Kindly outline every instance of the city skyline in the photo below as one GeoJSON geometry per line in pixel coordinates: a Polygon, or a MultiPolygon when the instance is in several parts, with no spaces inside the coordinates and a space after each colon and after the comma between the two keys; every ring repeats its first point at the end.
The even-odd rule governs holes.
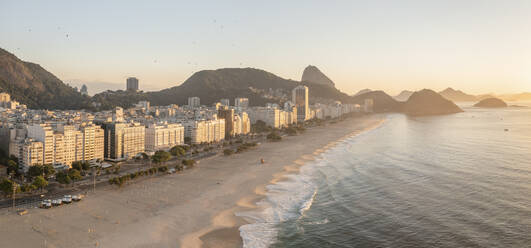
{"type": "Polygon", "coordinates": [[[336,83],[337,88],[351,95],[364,88],[384,90],[390,94],[396,94],[403,90],[433,89],[438,91],[450,86],[472,94],[495,93],[516,93],[531,90],[531,73],[527,69],[531,64],[531,33],[527,30],[531,22],[527,15],[531,9],[531,4],[526,1],[513,1],[506,3],[491,1],[454,1],[439,3],[419,1],[367,3],[363,2],[337,2],[333,3],[297,2],[258,5],[234,0],[230,4],[214,3],[186,3],[159,1],[155,4],[129,1],[85,3],[61,1],[46,3],[35,1],[9,2],[2,4],[0,30],[2,46],[24,60],[38,63],[66,82],[76,79],[85,82],[107,82],[122,85],[127,77],[138,77],[143,90],[157,90],[179,85],[195,72],[210,69],[241,67],[251,67],[266,70],[284,78],[300,80],[304,67],[310,64],[318,67],[336,83]],[[20,13],[26,13],[25,18],[19,18],[20,13]]]}

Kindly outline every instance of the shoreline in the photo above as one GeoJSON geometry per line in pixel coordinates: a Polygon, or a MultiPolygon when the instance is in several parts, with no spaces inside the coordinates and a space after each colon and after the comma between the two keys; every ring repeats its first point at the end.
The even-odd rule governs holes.
{"type": "Polygon", "coordinates": [[[301,135],[284,137],[281,142],[264,142],[257,147],[240,154],[228,156],[223,155],[202,159],[196,167],[182,173],[150,178],[124,186],[123,188],[105,187],[75,205],[49,209],[31,209],[27,215],[0,215],[0,222],[11,225],[0,225],[0,231],[5,238],[0,240],[0,247],[176,247],[240,247],[242,243],[238,227],[248,222],[244,218],[235,216],[235,212],[256,208],[256,203],[265,197],[267,185],[284,180],[286,174],[298,172],[301,165],[344,139],[360,133],[367,128],[378,126],[385,118],[379,114],[346,119],[336,123],[311,128],[301,135]],[[260,158],[265,158],[266,164],[260,164],[260,158]]]}
{"type": "Polygon", "coordinates": [[[306,154],[302,155],[291,164],[284,166],[281,171],[274,174],[272,179],[267,184],[259,185],[255,188],[254,193],[241,198],[236,204],[236,206],[219,213],[212,219],[211,225],[197,232],[191,233],[184,237],[181,241],[181,247],[187,247],[191,248],[196,247],[210,248],[211,247],[230,248],[243,247],[243,242],[239,228],[244,225],[255,223],[247,218],[236,215],[240,212],[253,211],[264,209],[256,204],[266,198],[268,193],[266,187],[283,181],[290,180],[287,176],[300,174],[300,168],[309,163],[318,159],[320,154],[324,153],[333,148],[346,139],[352,138],[377,128],[385,122],[385,117],[378,122],[367,126],[361,130],[356,130],[336,140],[332,140],[322,147],[316,149],[310,154],[306,154]]]}

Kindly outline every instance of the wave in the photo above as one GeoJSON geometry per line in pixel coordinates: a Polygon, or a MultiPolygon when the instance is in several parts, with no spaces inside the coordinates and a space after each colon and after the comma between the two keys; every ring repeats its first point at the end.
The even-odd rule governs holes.
{"type": "Polygon", "coordinates": [[[267,191],[266,198],[257,203],[260,210],[235,213],[236,215],[244,218],[251,219],[254,223],[241,226],[239,229],[243,242],[243,247],[264,248],[268,247],[275,242],[278,232],[277,225],[285,221],[296,219],[300,217],[310,208],[317,193],[317,186],[313,177],[315,166],[320,162],[313,162],[302,167],[299,175],[288,175],[288,180],[280,182],[276,184],[267,186],[267,191]]]}

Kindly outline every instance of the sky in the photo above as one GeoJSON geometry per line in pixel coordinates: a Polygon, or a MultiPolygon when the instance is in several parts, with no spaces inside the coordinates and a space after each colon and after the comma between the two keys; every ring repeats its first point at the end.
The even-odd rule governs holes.
{"type": "Polygon", "coordinates": [[[125,87],[125,79],[130,76],[139,77],[141,90],[155,90],[179,85],[195,72],[202,70],[232,67],[251,67],[266,70],[284,78],[299,80],[306,65],[315,65],[336,83],[336,87],[347,93],[355,93],[364,88],[384,90],[391,94],[397,94],[402,90],[416,90],[426,88],[437,90],[451,87],[475,94],[531,91],[531,0],[497,1],[482,0],[438,1],[423,0],[415,1],[333,1],[248,1],[138,1],[130,0],[124,1],[0,0],[0,46],[26,61],[38,63],[64,81],[88,82],[88,87],[125,87]]]}

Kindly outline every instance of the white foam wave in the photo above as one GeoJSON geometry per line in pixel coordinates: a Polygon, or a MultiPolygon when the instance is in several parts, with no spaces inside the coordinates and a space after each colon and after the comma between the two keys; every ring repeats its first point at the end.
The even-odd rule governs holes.
{"type": "Polygon", "coordinates": [[[276,184],[267,186],[267,193],[266,198],[257,203],[261,210],[236,213],[237,216],[243,217],[254,223],[241,226],[239,230],[243,241],[243,247],[265,248],[271,245],[276,239],[278,232],[277,225],[282,222],[299,218],[306,211],[310,209],[317,192],[317,187],[312,176],[315,169],[314,163],[301,167],[301,173],[298,175],[288,175],[288,180],[280,182],[276,184]]]}

